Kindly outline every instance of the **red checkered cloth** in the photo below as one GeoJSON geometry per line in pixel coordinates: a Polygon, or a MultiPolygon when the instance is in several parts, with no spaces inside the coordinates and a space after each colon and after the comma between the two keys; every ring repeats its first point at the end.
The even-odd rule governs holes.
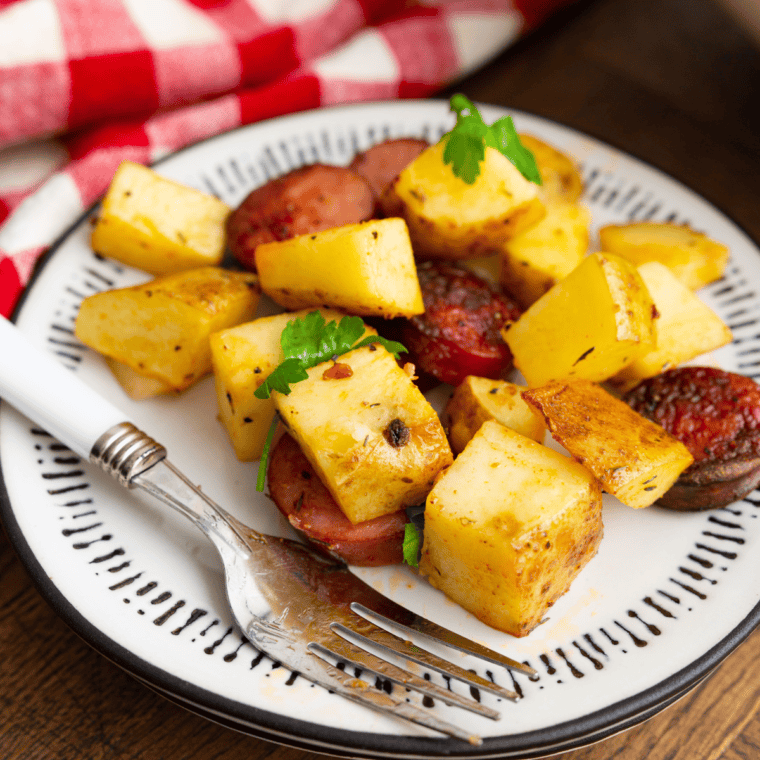
{"type": "Polygon", "coordinates": [[[125,159],[148,164],[186,145],[239,126],[288,113],[341,103],[426,96],[479,67],[570,0],[230,0],[0,0],[0,313],[9,316],[40,255],[105,191],[118,164],[125,159]]]}

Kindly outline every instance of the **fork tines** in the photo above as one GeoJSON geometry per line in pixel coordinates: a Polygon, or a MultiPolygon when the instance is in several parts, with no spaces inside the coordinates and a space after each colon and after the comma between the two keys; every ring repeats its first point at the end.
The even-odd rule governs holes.
{"type": "MultiPolygon", "coordinates": [[[[518,671],[532,677],[537,673],[529,666],[515,661],[405,610],[402,624],[357,603],[351,603],[352,612],[364,619],[360,624],[347,626],[335,621],[330,626],[331,635],[326,635],[309,644],[309,650],[327,662],[349,664],[361,675],[366,670],[378,679],[387,680],[423,695],[495,720],[501,717],[499,712],[476,699],[461,695],[430,680],[424,671],[432,670],[441,674],[445,680],[454,679],[474,689],[485,691],[503,699],[516,701],[520,698],[517,693],[418,646],[409,638],[476,656],[487,662],[518,671]]],[[[470,743],[480,743],[480,738],[436,718],[436,727],[427,722],[424,710],[422,715],[404,715],[406,718],[459,738],[463,738],[463,732],[470,743]]]]}
{"type": "MultiPolygon", "coordinates": [[[[425,618],[404,609],[402,618],[398,619],[377,612],[357,602],[350,604],[350,610],[377,626],[385,629],[391,633],[398,631],[395,638],[414,636],[431,644],[436,644],[474,656],[480,659],[524,674],[532,678],[537,676],[535,669],[525,663],[521,663],[443,627],[425,618]]],[[[386,612],[392,609],[387,607],[386,612]]]]}

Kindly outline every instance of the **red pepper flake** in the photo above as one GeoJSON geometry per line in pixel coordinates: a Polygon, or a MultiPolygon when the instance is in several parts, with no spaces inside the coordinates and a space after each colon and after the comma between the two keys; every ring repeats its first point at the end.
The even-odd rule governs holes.
{"type": "Polygon", "coordinates": [[[353,371],[349,365],[344,363],[336,363],[323,372],[322,378],[326,380],[339,379],[346,379],[352,377],[353,371]]]}

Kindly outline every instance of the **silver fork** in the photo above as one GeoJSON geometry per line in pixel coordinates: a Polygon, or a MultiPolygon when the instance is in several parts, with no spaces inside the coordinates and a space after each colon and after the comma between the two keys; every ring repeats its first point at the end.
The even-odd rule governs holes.
{"type": "Polygon", "coordinates": [[[535,676],[534,670],[415,614],[375,591],[339,562],[329,559],[297,541],[261,534],[233,517],[210,499],[167,460],[165,448],[123,418],[124,414],[49,356],[35,348],[11,323],[0,317],[0,354],[7,358],[0,365],[0,396],[81,456],[90,459],[127,488],[139,488],[185,515],[209,538],[217,550],[224,566],[227,596],[235,623],[255,648],[309,680],[368,707],[478,745],[482,740],[473,732],[438,717],[431,710],[406,700],[406,688],[493,719],[501,717],[499,711],[425,678],[427,670],[514,702],[519,694],[431,652],[452,649],[481,658],[488,663],[535,676]],[[402,688],[384,688],[389,681],[402,688]]]}

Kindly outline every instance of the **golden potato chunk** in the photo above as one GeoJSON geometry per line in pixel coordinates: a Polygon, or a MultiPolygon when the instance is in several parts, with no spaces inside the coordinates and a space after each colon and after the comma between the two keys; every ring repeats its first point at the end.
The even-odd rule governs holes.
{"type": "Polygon", "coordinates": [[[424,539],[420,570],[433,585],[486,624],[518,637],[527,635],[543,619],[549,607],[567,591],[575,577],[596,552],[603,534],[601,488],[589,472],[571,459],[490,420],[484,424],[455,461],[438,479],[426,502],[424,539]]]}
{"type": "Polygon", "coordinates": [[[127,365],[112,358],[105,356],[105,361],[109,369],[126,394],[131,398],[137,401],[167,393],[171,393],[174,389],[165,382],[139,373],[127,365]]]}
{"type": "Polygon", "coordinates": [[[662,496],[694,460],[684,445],[658,425],[642,417],[624,402],[616,398],[594,383],[582,380],[550,383],[543,387],[523,391],[523,398],[543,415],[550,433],[570,454],[599,480],[605,490],[630,507],[640,508],[649,506],[662,496]]]}
{"type": "Polygon", "coordinates": [[[656,346],[636,359],[608,381],[610,386],[625,393],[643,380],[731,342],[732,334],[727,325],[685,285],[678,279],[671,269],[660,263],[652,261],[641,265],[638,269],[654,301],[659,317],[656,321],[656,346]]]}
{"type": "Polygon", "coordinates": [[[412,316],[424,312],[424,307],[407,227],[402,219],[384,219],[342,226],[317,233],[259,245],[255,251],[256,267],[260,277],[262,290],[281,306],[291,309],[325,306],[343,309],[355,315],[387,317],[412,316]]]}
{"type": "Polygon", "coordinates": [[[382,197],[381,205],[386,216],[399,216],[406,219],[415,253],[418,257],[457,259],[480,257],[497,249],[501,243],[537,221],[544,215],[544,208],[539,196],[539,186],[525,179],[516,167],[496,149],[487,147],[479,176],[472,185],[453,174],[452,167],[443,162],[444,140],[426,150],[401,172],[382,197]]]}
{"type": "Polygon", "coordinates": [[[546,216],[534,225],[503,244],[501,251],[500,282],[523,309],[527,309],[554,285],[563,279],[581,263],[587,252],[589,240],[590,212],[583,206],[567,202],[555,201],[546,203],[546,216]]]}
{"type": "Polygon", "coordinates": [[[225,221],[231,210],[226,204],[215,197],[167,179],[141,164],[125,161],[118,168],[104,199],[91,235],[91,243],[95,252],[156,275],[161,275],[221,263],[225,248],[225,221]]]}
{"type": "Polygon", "coordinates": [[[669,267],[678,278],[688,287],[695,290],[722,277],[729,259],[729,251],[727,247],[686,226],[665,223],[647,222],[638,222],[625,225],[611,225],[603,227],[598,231],[602,250],[622,256],[637,265],[652,261],[657,261],[669,267]]]}
{"type": "Polygon", "coordinates": [[[140,285],[98,293],[83,299],[75,325],[75,334],[84,343],[102,354],[126,365],[139,374],[159,381],[172,390],[183,390],[211,370],[210,333],[251,319],[256,310],[260,294],[256,275],[249,273],[237,273],[213,267],[205,267],[158,278],[140,285]]]}
{"type": "Polygon", "coordinates": [[[439,471],[451,463],[452,454],[438,415],[413,382],[410,376],[382,346],[370,345],[341,355],[336,362],[324,362],[308,370],[309,378],[293,385],[289,395],[273,392],[274,401],[290,434],[294,437],[341,509],[352,523],[358,523],[423,502],[439,471]]]}
{"type": "MultiPolygon", "coordinates": [[[[210,338],[211,354],[220,419],[228,433],[239,461],[253,461],[260,458],[267,434],[275,413],[274,399],[256,399],[254,392],[283,360],[283,352],[280,339],[283,330],[289,321],[306,316],[311,310],[304,310],[297,312],[288,312],[258,319],[214,333],[210,338]]],[[[318,309],[327,321],[340,321],[344,314],[336,310],[318,309]]],[[[377,334],[374,329],[366,327],[364,335],[377,334]]]]}
{"type": "Polygon", "coordinates": [[[542,442],[546,431],[542,416],[523,400],[519,392],[525,388],[507,381],[469,376],[456,388],[446,407],[450,422],[449,427],[449,439],[454,453],[460,453],[486,420],[493,420],[531,439],[542,442]]]}
{"type": "Polygon", "coordinates": [[[515,366],[521,371],[529,386],[542,385],[552,379],[581,378],[596,381],[606,380],[652,347],[655,340],[654,318],[656,313],[652,299],[637,269],[629,262],[615,255],[595,253],[589,256],[567,277],[548,291],[514,322],[502,328],[502,334],[513,355],[515,366]]]}
{"type": "Polygon", "coordinates": [[[544,193],[548,202],[558,200],[573,203],[578,201],[583,191],[583,181],[578,167],[570,157],[553,146],[529,134],[520,134],[520,142],[532,152],[537,163],[543,184],[544,193]]]}

